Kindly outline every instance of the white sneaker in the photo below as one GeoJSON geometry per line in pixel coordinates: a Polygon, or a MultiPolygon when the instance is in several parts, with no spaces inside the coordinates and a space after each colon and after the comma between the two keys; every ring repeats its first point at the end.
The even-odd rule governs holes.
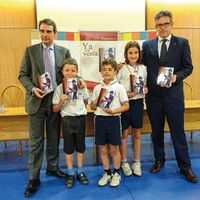
{"type": "Polygon", "coordinates": [[[122,163],[121,166],[123,172],[125,176],[129,176],[132,175],[132,171],[129,164],[126,162],[124,163],[122,163]]]}
{"type": "Polygon", "coordinates": [[[132,171],[133,169],[133,174],[137,176],[142,176],[141,165],[142,164],[138,161],[136,161],[136,163],[135,161],[131,167],[132,171]]]}
{"type": "Polygon", "coordinates": [[[102,177],[98,182],[98,186],[102,187],[103,186],[107,185],[109,181],[110,182],[112,178],[112,175],[108,175],[105,171],[102,177]]]}
{"type": "Polygon", "coordinates": [[[119,185],[121,180],[121,177],[119,173],[115,172],[112,177],[112,179],[110,183],[111,188],[112,187],[115,187],[119,185]]]}

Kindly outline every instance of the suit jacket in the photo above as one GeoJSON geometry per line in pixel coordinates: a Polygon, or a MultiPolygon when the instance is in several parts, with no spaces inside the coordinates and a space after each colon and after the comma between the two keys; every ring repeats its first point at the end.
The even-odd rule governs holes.
{"type": "MultiPolygon", "coordinates": [[[[40,106],[42,100],[32,94],[32,90],[36,85],[36,78],[44,73],[45,73],[45,68],[43,60],[43,50],[42,43],[40,43],[26,48],[25,51],[20,67],[19,75],[18,79],[26,89],[27,91],[26,100],[26,104],[25,106],[27,113],[31,115],[36,113],[38,110],[40,106]]],[[[61,84],[60,83],[63,78],[60,68],[62,65],[64,60],[67,58],[71,57],[70,52],[69,50],[63,47],[56,45],[55,46],[54,50],[55,56],[55,64],[56,78],[57,84],[61,84]]],[[[48,100],[51,101],[51,99],[48,100]]]]}
{"type": "Polygon", "coordinates": [[[170,43],[167,54],[166,63],[166,67],[174,67],[174,72],[177,76],[176,82],[172,84],[172,87],[168,88],[164,88],[157,85],[157,80],[158,72],[160,64],[159,65],[158,42],[158,38],[157,38],[143,42],[142,48],[143,62],[147,67],[147,81],[148,93],[146,96],[146,100],[149,101],[153,100],[161,95],[167,101],[184,101],[183,88],[183,80],[192,73],[193,67],[191,59],[191,54],[189,45],[188,40],[184,38],[176,37],[172,35],[170,43]]]}

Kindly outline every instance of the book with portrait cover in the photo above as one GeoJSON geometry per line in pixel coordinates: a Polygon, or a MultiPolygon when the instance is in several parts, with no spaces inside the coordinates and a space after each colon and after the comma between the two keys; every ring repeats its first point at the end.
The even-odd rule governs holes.
{"type": "Polygon", "coordinates": [[[171,87],[172,83],[173,74],[174,70],[174,68],[170,67],[163,67],[163,66],[159,68],[159,70],[157,80],[157,84],[163,87],[167,87],[167,88],[171,87]]]}
{"type": "Polygon", "coordinates": [[[36,80],[37,87],[44,91],[45,93],[46,94],[51,93],[53,91],[53,87],[51,77],[49,73],[50,72],[45,72],[45,73],[37,77],[36,80]]]}
{"type": "Polygon", "coordinates": [[[97,101],[97,107],[100,107],[104,109],[106,108],[110,109],[110,107],[115,95],[115,92],[112,90],[108,90],[104,88],[101,88],[97,101]]]}
{"type": "Polygon", "coordinates": [[[63,94],[66,94],[67,95],[69,99],[78,99],[78,83],[77,78],[65,78],[62,80],[62,84],[63,94]]]}
{"type": "Polygon", "coordinates": [[[130,91],[135,93],[138,94],[143,94],[144,92],[144,80],[142,76],[139,76],[139,77],[135,75],[131,74],[130,75],[130,79],[129,77],[130,81],[130,91]]]}

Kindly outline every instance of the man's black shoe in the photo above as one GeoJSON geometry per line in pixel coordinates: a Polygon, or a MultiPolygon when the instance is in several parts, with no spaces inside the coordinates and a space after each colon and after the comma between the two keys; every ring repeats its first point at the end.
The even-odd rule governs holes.
{"type": "Polygon", "coordinates": [[[164,165],[165,161],[156,160],[152,167],[151,166],[150,172],[152,173],[156,173],[160,172],[161,168],[165,166],[164,165]]]}
{"type": "Polygon", "coordinates": [[[37,188],[40,184],[41,183],[39,179],[35,179],[37,180],[29,180],[29,182],[26,189],[24,193],[25,197],[28,197],[32,195],[36,192],[37,188]]]}
{"type": "Polygon", "coordinates": [[[185,177],[187,181],[194,183],[197,183],[198,181],[198,177],[193,173],[194,172],[190,169],[186,170],[180,170],[180,173],[185,177]]]}
{"type": "Polygon", "coordinates": [[[46,175],[49,175],[54,176],[59,178],[63,178],[66,179],[67,175],[65,173],[58,169],[59,170],[53,171],[47,170],[46,173],[46,175]]]}

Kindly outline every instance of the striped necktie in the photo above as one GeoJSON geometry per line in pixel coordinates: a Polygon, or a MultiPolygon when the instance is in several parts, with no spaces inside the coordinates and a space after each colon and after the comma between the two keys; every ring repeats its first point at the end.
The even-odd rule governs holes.
{"type": "Polygon", "coordinates": [[[49,50],[50,52],[51,49],[47,47],[44,49],[44,58],[45,72],[49,72],[51,75],[53,67],[53,63],[51,58],[49,50]]]}
{"type": "Polygon", "coordinates": [[[52,49],[47,47],[44,49],[44,58],[45,72],[49,72],[52,80],[53,86],[54,89],[57,85],[56,81],[55,68],[53,60],[51,54],[50,56],[50,51],[52,51],[52,49]]]}

